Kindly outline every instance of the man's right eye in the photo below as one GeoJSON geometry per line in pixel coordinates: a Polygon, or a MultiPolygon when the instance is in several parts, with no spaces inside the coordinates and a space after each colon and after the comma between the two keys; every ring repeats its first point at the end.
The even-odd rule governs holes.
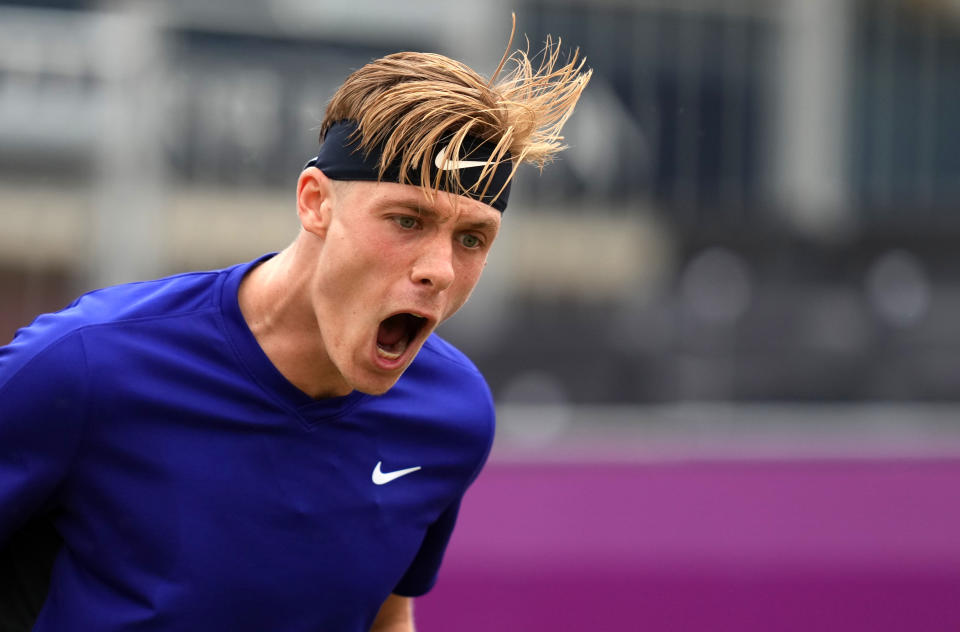
{"type": "Polygon", "coordinates": [[[393,219],[401,228],[406,229],[411,229],[416,228],[419,222],[417,218],[410,216],[402,215],[404,216],[395,216],[393,219]]]}

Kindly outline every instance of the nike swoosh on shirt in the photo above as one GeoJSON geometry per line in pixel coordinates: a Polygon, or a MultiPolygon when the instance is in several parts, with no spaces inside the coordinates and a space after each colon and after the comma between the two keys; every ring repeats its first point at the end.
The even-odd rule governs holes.
{"type": "Polygon", "coordinates": [[[375,485],[383,485],[411,473],[421,469],[421,466],[419,466],[388,472],[382,472],[381,468],[382,464],[382,461],[377,463],[372,473],[372,480],[375,485]]]}
{"type": "Polygon", "coordinates": [[[443,157],[450,145],[447,145],[436,154],[434,162],[435,166],[441,170],[458,170],[463,168],[478,167],[486,166],[487,161],[472,161],[448,160],[444,161],[443,157]]]}

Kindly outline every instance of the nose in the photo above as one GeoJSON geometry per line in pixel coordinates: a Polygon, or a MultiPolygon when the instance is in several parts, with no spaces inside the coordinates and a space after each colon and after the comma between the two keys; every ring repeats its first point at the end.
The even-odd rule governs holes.
{"type": "Polygon", "coordinates": [[[424,248],[416,259],[412,271],[412,279],[415,284],[429,287],[435,291],[442,291],[446,289],[453,283],[455,276],[453,261],[453,246],[449,238],[439,237],[424,244],[424,248]]]}

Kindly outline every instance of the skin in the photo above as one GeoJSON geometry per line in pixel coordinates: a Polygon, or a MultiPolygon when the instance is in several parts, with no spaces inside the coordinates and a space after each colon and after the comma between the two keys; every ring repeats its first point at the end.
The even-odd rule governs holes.
{"type": "Polygon", "coordinates": [[[371,632],[414,632],[413,622],[412,599],[396,595],[390,595],[381,607],[371,629],[371,632]]]}
{"type": "MultiPolygon", "coordinates": [[[[314,167],[303,171],[297,186],[297,210],[302,229],[287,249],[252,270],[241,283],[238,298],[245,320],[270,361],[292,383],[313,398],[344,396],[355,390],[380,395],[393,386],[415,357],[428,335],[466,302],[480,277],[501,222],[501,214],[488,205],[466,197],[437,192],[431,199],[417,186],[383,182],[334,182],[314,167]],[[414,313],[426,318],[426,324],[400,358],[394,361],[377,354],[377,337],[381,321],[397,313],[414,313]]],[[[372,629],[387,632],[413,632],[412,599],[392,594],[383,604],[372,629]]]]}
{"type": "Polygon", "coordinates": [[[464,305],[479,279],[500,226],[501,214],[486,204],[464,197],[438,192],[431,201],[417,186],[383,182],[334,182],[314,167],[300,174],[297,207],[302,229],[291,246],[250,272],[239,287],[240,310],[265,353],[287,379],[314,398],[344,396],[355,390],[380,395],[393,386],[416,355],[427,335],[464,305]],[[376,360],[376,338],[381,321],[401,311],[425,316],[428,321],[398,366],[385,367],[376,360]]]}

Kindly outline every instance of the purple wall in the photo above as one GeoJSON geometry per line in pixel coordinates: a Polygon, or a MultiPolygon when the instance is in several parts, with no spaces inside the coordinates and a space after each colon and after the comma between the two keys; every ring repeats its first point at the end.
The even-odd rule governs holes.
{"type": "Polygon", "coordinates": [[[419,632],[610,630],[811,631],[960,630],[960,459],[808,460],[791,461],[670,462],[638,464],[490,464],[467,496],[437,587],[416,605],[419,632]]]}

